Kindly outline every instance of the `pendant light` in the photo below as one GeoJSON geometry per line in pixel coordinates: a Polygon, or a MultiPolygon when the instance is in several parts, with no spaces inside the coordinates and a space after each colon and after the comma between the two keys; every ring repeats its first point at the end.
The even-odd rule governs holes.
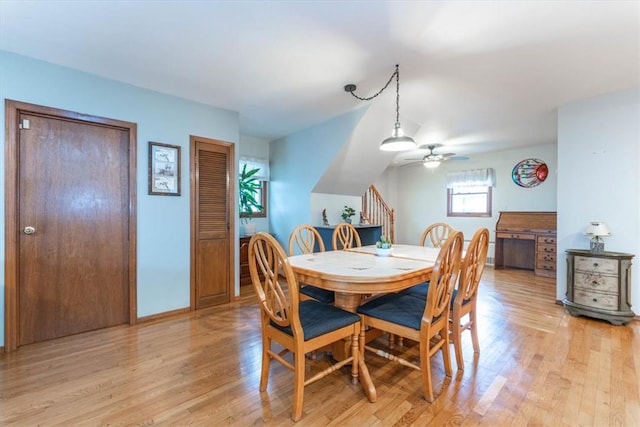
{"type": "Polygon", "coordinates": [[[405,135],[401,127],[399,116],[399,65],[396,65],[396,69],[384,87],[371,97],[361,98],[353,92],[357,89],[355,84],[349,84],[344,87],[345,91],[350,93],[351,95],[360,100],[367,101],[373,99],[382,93],[390,84],[394,77],[396,78],[396,122],[391,136],[381,142],[380,149],[384,151],[403,151],[415,148],[417,145],[411,137],[405,135]]]}

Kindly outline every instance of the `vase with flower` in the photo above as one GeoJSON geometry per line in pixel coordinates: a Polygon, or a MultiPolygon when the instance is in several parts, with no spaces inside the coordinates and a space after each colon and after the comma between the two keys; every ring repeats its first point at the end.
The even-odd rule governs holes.
{"type": "Polygon", "coordinates": [[[380,239],[376,242],[376,254],[379,256],[390,256],[392,252],[392,242],[387,236],[381,235],[380,239]]]}

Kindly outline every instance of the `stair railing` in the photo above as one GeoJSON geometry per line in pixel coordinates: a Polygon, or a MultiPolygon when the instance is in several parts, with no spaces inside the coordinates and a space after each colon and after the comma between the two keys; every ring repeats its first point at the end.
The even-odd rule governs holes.
{"type": "Polygon", "coordinates": [[[395,242],[394,228],[395,218],[395,211],[388,206],[375,186],[371,185],[362,197],[362,207],[361,211],[365,220],[370,224],[382,225],[382,234],[389,237],[392,242],[395,242]]]}

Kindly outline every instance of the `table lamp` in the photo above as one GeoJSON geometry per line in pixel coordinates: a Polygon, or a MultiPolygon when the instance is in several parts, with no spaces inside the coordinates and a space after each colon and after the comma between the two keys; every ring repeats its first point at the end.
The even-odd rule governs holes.
{"type": "Polygon", "coordinates": [[[604,252],[604,242],[602,239],[603,236],[609,236],[612,234],[609,228],[604,222],[600,221],[591,221],[589,224],[585,233],[587,236],[591,236],[590,248],[591,252],[600,253],[604,252]]]}

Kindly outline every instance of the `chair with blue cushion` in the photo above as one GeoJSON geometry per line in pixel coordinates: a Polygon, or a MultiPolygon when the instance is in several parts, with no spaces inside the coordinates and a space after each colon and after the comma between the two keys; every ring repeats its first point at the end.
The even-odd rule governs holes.
{"type": "Polygon", "coordinates": [[[463,233],[455,230],[441,247],[430,278],[430,286],[424,299],[400,293],[387,294],[372,300],[359,307],[358,311],[361,315],[363,326],[375,328],[419,343],[420,360],[418,364],[376,348],[365,345],[364,339],[361,335],[360,344],[361,348],[401,364],[421,371],[423,391],[426,400],[433,403],[434,397],[430,360],[438,351],[442,352],[445,374],[448,379],[452,374],[449,344],[450,335],[449,324],[449,316],[451,297],[460,269],[463,241],[463,233]]]}
{"type": "Polygon", "coordinates": [[[430,225],[424,230],[421,236],[420,241],[420,245],[429,247],[440,248],[442,244],[446,241],[451,232],[456,231],[453,227],[448,224],[440,222],[438,222],[430,225]]]}
{"type": "Polygon", "coordinates": [[[360,317],[356,314],[313,300],[300,301],[297,281],[284,250],[274,238],[266,233],[257,233],[251,239],[249,245],[249,268],[253,285],[258,297],[261,314],[262,346],[262,366],[260,384],[260,391],[266,391],[271,360],[276,360],[294,372],[294,389],[292,419],[297,422],[302,416],[304,387],[351,363],[352,382],[357,383],[359,358],[358,337],[360,330],[360,317]],[[305,381],[305,354],[342,339],[350,339],[352,344],[350,356],[313,376],[305,381]],[[271,346],[273,341],[285,348],[281,351],[274,351],[271,346]],[[283,357],[288,353],[293,353],[292,362],[283,357]]]}
{"type": "Polygon", "coordinates": [[[457,366],[459,370],[464,370],[464,365],[462,352],[461,335],[465,330],[469,330],[471,334],[474,352],[479,355],[480,350],[477,329],[477,319],[476,315],[478,291],[479,285],[486,262],[490,237],[488,229],[482,228],[476,231],[467,249],[462,264],[456,291],[452,297],[452,302],[450,318],[451,322],[451,336],[454,346],[457,366]],[[468,315],[468,319],[463,324],[463,317],[468,315]]]}
{"type": "MultiPolygon", "coordinates": [[[[420,245],[429,247],[440,248],[447,239],[448,237],[455,229],[446,223],[437,222],[439,223],[434,223],[427,227],[423,232],[420,239],[420,245]]],[[[428,281],[402,291],[402,293],[416,296],[421,298],[426,296],[429,283],[428,281]]]]}
{"type": "MultiPolygon", "coordinates": [[[[477,318],[476,313],[479,284],[486,262],[490,237],[488,229],[482,228],[477,230],[471,240],[462,263],[457,286],[452,293],[450,312],[451,330],[451,340],[454,345],[457,366],[459,370],[464,370],[464,365],[462,353],[461,335],[466,330],[470,330],[474,351],[478,355],[480,351],[477,330],[477,318]],[[463,317],[468,315],[468,320],[462,324],[463,317]]],[[[400,292],[420,299],[425,298],[428,291],[429,283],[425,282],[400,292]]]]}
{"type": "Polygon", "coordinates": [[[334,230],[332,236],[332,246],[333,250],[340,250],[349,249],[353,247],[361,247],[362,245],[361,240],[356,228],[348,223],[344,222],[337,225],[334,230]]]}
{"type": "MultiPolygon", "coordinates": [[[[420,238],[420,245],[435,248],[440,248],[450,235],[455,229],[447,223],[437,222],[428,226],[423,232],[420,238]]],[[[428,281],[414,286],[400,292],[422,298],[426,296],[429,283],[428,281]]],[[[397,338],[390,335],[389,340],[390,346],[394,341],[401,345],[402,345],[402,337],[397,338]]]]}
{"type": "MultiPolygon", "coordinates": [[[[324,243],[318,231],[311,225],[304,224],[296,227],[291,234],[289,240],[289,256],[301,254],[305,254],[314,253],[316,246],[319,252],[324,252],[325,248],[324,243]]],[[[314,299],[327,304],[333,304],[335,300],[334,292],[330,291],[306,284],[300,284],[300,296],[301,300],[314,299]]]]}

